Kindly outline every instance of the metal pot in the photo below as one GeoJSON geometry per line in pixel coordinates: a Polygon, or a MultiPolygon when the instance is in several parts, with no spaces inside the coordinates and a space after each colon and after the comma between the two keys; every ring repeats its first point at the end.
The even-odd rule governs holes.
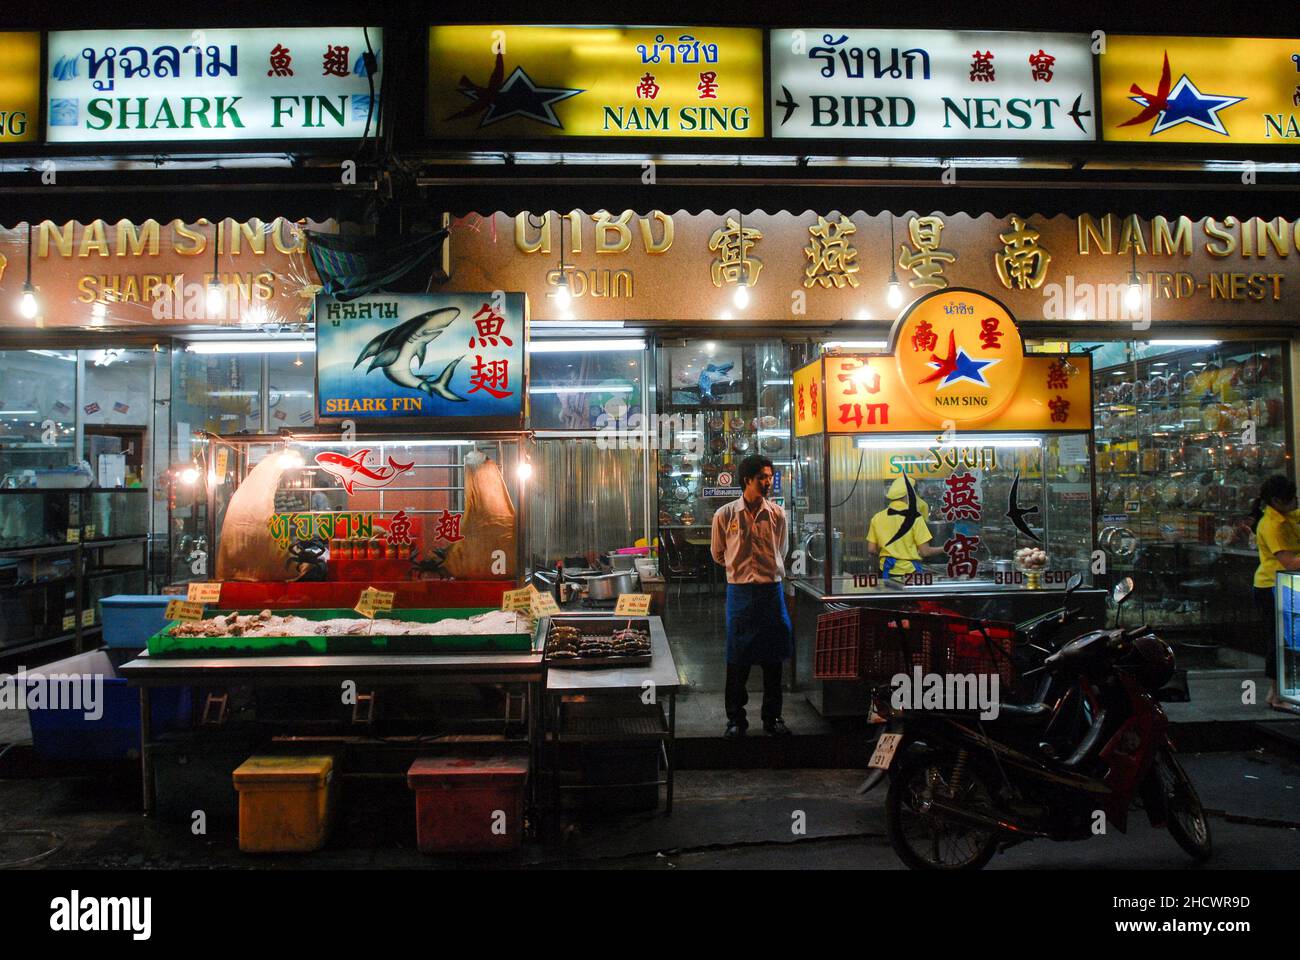
{"type": "Polygon", "coordinates": [[[633,571],[623,571],[614,573],[585,578],[588,591],[588,598],[594,600],[603,600],[616,599],[620,594],[633,592],[635,575],[633,571]]]}
{"type": "Polygon", "coordinates": [[[637,558],[635,554],[626,554],[610,553],[605,556],[606,565],[610,567],[613,572],[635,571],[635,561],[637,558]]]}

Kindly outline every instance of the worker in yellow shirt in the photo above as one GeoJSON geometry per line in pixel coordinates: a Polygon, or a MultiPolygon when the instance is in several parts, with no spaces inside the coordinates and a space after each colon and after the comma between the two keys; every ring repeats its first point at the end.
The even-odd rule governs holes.
{"type": "Polygon", "coordinates": [[[1266,702],[1271,708],[1291,712],[1300,712],[1294,705],[1280,698],[1277,692],[1277,667],[1275,593],[1276,574],[1281,571],[1300,571],[1300,513],[1297,509],[1297,488],[1294,482],[1282,475],[1268,477],[1261,485],[1260,496],[1254,501],[1252,512],[1256,520],[1256,534],[1259,562],[1254,578],[1254,598],[1263,623],[1262,635],[1266,674],[1271,683],[1266,702]]]}
{"type": "Polygon", "coordinates": [[[880,571],[885,578],[918,572],[922,557],[943,556],[943,550],[930,544],[932,534],[926,522],[929,511],[928,505],[917,496],[914,485],[903,474],[892,481],[886,492],[890,504],[872,517],[867,538],[868,552],[873,561],[882,556],[880,571]]]}

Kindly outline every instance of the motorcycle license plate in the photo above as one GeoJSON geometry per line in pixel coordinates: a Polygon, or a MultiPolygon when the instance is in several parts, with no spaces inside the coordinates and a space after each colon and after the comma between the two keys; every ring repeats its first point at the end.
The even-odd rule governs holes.
{"type": "Polygon", "coordinates": [[[879,737],[874,751],[869,760],[868,767],[878,769],[888,769],[899,744],[902,739],[902,734],[890,733],[882,733],[879,737]]]}

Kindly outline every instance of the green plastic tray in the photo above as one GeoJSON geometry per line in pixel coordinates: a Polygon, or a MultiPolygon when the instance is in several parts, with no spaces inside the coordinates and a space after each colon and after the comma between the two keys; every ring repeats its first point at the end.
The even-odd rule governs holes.
{"type": "MultiPolygon", "coordinates": [[[[475,652],[515,652],[532,650],[533,633],[434,636],[386,635],[382,633],[382,618],[377,618],[373,633],[355,636],[253,637],[172,637],[168,632],[178,621],[172,621],[147,641],[150,656],[281,656],[292,655],[475,652]]],[[[420,622],[436,622],[447,618],[465,619],[497,609],[490,607],[393,610],[386,618],[420,622]]],[[[344,618],[366,620],[351,609],[274,610],[279,615],[294,615],[313,620],[344,618]]],[[[225,609],[208,611],[207,618],[232,612],[225,609]]]]}

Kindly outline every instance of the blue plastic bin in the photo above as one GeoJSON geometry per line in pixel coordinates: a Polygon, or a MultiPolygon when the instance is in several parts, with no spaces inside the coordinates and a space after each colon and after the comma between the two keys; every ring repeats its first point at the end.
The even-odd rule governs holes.
{"type": "MultiPolygon", "coordinates": [[[[85,709],[30,709],[35,690],[43,681],[28,677],[28,712],[34,751],[44,760],[112,760],[138,757],[140,742],[140,693],[138,688],[129,688],[125,679],[117,676],[115,665],[106,650],[96,650],[25,671],[45,678],[58,675],[103,676],[100,717],[88,720],[85,709]]],[[[190,726],[191,718],[191,693],[188,687],[167,688],[151,690],[151,720],[154,735],[190,726]]],[[[52,685],[45,682],[45,694],[48,700],[52,685]]]]}
{"type": "Polygon", "coordinates": [[[110,648],[129,648],[137,651],[145,648],[149,637],[161,630],[166,624],[164,613],[168,601],[176,597],[149,595],[115,595],[100,599],[104,644],[110,648]]]}

